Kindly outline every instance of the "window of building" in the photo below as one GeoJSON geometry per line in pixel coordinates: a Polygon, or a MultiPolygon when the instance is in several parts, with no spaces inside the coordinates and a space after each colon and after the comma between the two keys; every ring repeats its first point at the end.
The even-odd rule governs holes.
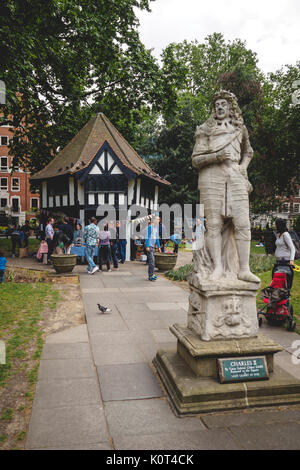
{"type": "Polygon", "coordinates": [[[20,189],[20,187],[19,178],[12,178],[12,191],[19,191],[20,189]]]}
{"type": "Polygon", "coordinates": [[[290,204],[288,203],[284,203],[282,207],[282,212],[284,213],[288,213],[290,209],[290,204]]]}
{"type": "Polygon", "coordinates": [[[31,198],[31,208],[33,209],[37,209],[38,207],[38,198],[31,198]]]}
{"type": "Polygon", "coordinates": [[[8,158],[6,157],[0,157],[0,171],[8,171],[8,158]]]}
{"type": "Polygon", "coordinates": [[[9,140],[8,136],[0,136],[0,145],[5,145],[7,146],[9,142],[9,140]]]}
{"type": "Polygon", "coordinates": [[[7,199],[5,198],[1,198],[0,202],[0,206],[1,208],[5,208],[7,205],[7,199]]]}
{"type": "Polygon", "coordinates": [[[12,198],[12,210],[13,212],[17,212],[18,214],[19,210],[19,198],[12,198]]]}
{"type": "Polygon", "coordinates": [[[6,178],[1,178],[0,187],[1,190],[8,190],[8,179],[6,178]]]}
{"type": "Polygon", "coordinates": [[[296,213],[300,213],[300,203],[294,203],[293,208],[293,212],[296,213]]]}
{"type": "Polygon", "coordinates": [[[11,167],[13,171],[19,171],[19,164],[15,163],[15,159],[13,158],[11,163],[11,167]]]}

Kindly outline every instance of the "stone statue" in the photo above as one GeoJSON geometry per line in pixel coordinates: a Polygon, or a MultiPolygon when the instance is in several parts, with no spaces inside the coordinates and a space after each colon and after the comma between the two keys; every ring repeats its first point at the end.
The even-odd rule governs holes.
{"type": "Polygon", "coordinates": [[[252,189],[247,177],[247,168],[253,156],[253,151],[250,144],[247,130],[244,124],[241,111],[238,105],[235,95],[227,91],[222,90],[213,96],[213,111],[211,117],[203,124],[197,127],[195,135],[195,144],[192,156],[192,164],[199,172],[198,186],[200,193],[200,202],[204,207],[204,213],[206,224],[205,247],[197,253],[194,262],[196,269],[204,278],[215,281],[226,278],[258,283],[259,279],[250,270],[249,266],[250,244],[251,236],[249,214],[249,194],[252,189]]]}

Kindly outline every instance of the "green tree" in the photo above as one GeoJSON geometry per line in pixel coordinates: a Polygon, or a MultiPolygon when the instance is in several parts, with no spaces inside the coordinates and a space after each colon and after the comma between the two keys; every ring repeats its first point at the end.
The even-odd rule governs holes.
{"type": "Polygon", "coordinates": [[[132,139],[136,123],[143,116],[138,112],[141,107],[147,108],[158,100],[161,83],[159,68],[151,54],[140,41],[137,29],[138,22],[134,8],[149,9],[150,0],[46,0],[3,0],[1,7],[0,32],[1,37],[0,52],[0,78],[5,81],[7,92],[7,104],[0,109],[2,115],[1,124],[8,123],[18,129],[11,143],[10,153],[14,155],[16,164],[24,164],[32,171],[37,171],[53,158],[58,147],[64,147],[94,112],[104,112],[128,139],[132,139]]]}
{"type": "Polygon", "coordinates": [[[296,183],[299,183],[300,163],[300,105],[293,107],[292,96],[294,91],[293,84],[300,79],[300,62],[295,66],[289,65],[274,73],[268,75],[263,87],[263,105],[257,118],[253,132],[254,138],[255,157],[250,170],[254,185],[253,206],[257,212],[264,212],[274,209],[278,206],[278,197],[292,195],[296,187],[296,183]]]}
{"type": "Polygon", "coordinates": [[[191,166],[191,156],[194,143],[194,133],[197,125],[203,122],[208,118],[211,111],[211,102],[214,93],[221,88],[225,88],[235,93],[241,106],[247,127],[251,130],[254,126],[254,119],[261,100],[261,74],[257,66],[257,58],[255,53],[248,49],[243,41],[226,42],[222,35],[216,33],[207,37],[203,43],[185,41],[178,44],[171,44],[164,50],[162,56],[163,60],[162,69],[164,81],[172,92],[172,99],[163,102],[163,122],[160,135],[156,138],[157,146],[156,151],[152,151],[157,157],[151,160],[151,165],[173,184],[167,192],[161,192],[161,196],[165,202],[198,202],[197,183],[197,173],[191,166]]]}

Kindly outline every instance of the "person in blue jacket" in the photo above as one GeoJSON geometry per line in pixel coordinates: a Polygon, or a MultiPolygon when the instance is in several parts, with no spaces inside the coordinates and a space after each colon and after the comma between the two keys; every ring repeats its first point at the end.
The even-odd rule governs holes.
{"type": "Polygon", "coordinates": [[[148,269],[148,276],[150,281],[154,281],[158,278],[154,274],[154,270],[155,260],[154,256],[155,250],[155,246],[156,244],[160,253],[161,251],[159,237],[159,224],[160,220],[159,216],[156,216],[153,223],[149,225],[147,230],[145,244],[149,262],[148,269]]]}
{"type": "Polygon", "coordinates": [[[7,261],[5,257],[4,256],[4,252],[0,250],[0,283],[3,283],[4,281],[4,277],[6,265],[7,261]]]}

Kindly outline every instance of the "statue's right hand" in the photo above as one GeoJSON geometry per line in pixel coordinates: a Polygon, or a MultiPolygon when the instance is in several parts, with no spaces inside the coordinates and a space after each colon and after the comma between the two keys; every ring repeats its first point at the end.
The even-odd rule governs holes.
{"type": "Polygon", "coordinates": [[[217,161],[218,161],[222,162],[226,160],[231,159],[231,155],[230,151],[229,151],[225,149],[221,149],[223,150],[218,151],[216,155],[217,155],[217,161]]]}

